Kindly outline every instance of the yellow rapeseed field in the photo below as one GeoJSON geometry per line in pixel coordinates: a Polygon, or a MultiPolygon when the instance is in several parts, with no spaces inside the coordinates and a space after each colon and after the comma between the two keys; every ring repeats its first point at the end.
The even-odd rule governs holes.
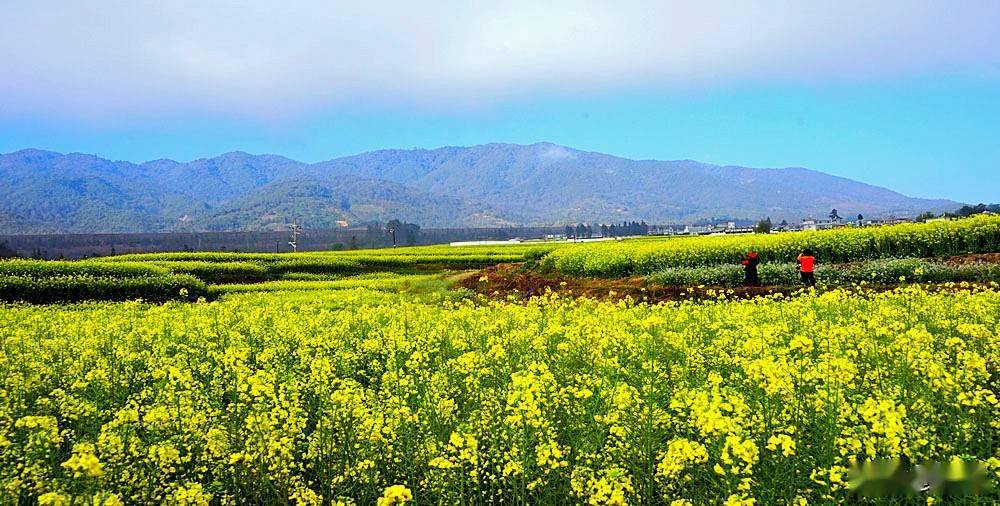
{"type": "Polygon", "coordinates": [[[0,307],[0,503],[83,504],[322,504],[497,504],[530,503],[805,504],[847,501],[847,470],[856,459],[905,458],[911,461],[984,461],[994,481],[1000,468],[1000,294],[995,287],[928,292],[914,286],[879,294],[838,291],[744,301],[681,302],[654,306],[545,296],[520,305],[435,295],[414,296],[363,289],[233,294],[213,302],[146,305],[135,303],[0,307]]]}
{"type": "Polygon", "coordinates": [[[886,258],[931,257],[1000,251],[1000,216],[984,214],[957,220],[875,227],[847,227],[821,231],[742,235],[703,236],[592,243],[569,248],[557,248],[543,259],[547,265],[565,274],[612,277],[650,274],[666,268],[736,264],[748,250],[758,252],[762,262],[794,262],[798,254],[805,248],[811,249],[820,263],[837,263],[886,258]]]}

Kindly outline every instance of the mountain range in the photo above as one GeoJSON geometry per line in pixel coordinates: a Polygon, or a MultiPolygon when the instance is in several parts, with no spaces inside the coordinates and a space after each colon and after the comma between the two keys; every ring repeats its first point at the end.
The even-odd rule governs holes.
{"type": "Polygon", "coordinates": [[[399,219],[426,227],[471,227],[519,225],[556,225],[581,222],[602,223],[641,220],[651,223],[676,223],[710,219],[758,219],[768,216],[775,220],[826,216],[834,207],[844,216],[905,215],[958,208],[959,202],[912,198],[890,190],[804,168],[754,168],[712,165],[689,160],[675,161],[633,160],[545,143],[526,145],[500,144],[432,149],[381,150],[309,164],[274,155],[251,155],[240,151],[185,163],[161,159],[139,164],[77,153],[67,154],[31,149],[0,155],[0,234],[57,233],[147,232],[203,230],[264,230],[282,228],[294,217],[306,228],[330,228],[399,219]]]}

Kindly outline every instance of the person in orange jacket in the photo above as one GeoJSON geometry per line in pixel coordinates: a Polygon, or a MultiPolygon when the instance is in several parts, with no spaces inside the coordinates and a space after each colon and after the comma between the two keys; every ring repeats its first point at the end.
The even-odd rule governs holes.
{"type": "Polygon", "coordinates": [[[759,286],[760,284],[758,269],[759,260],[756,252],[750,250],[741,262],[744,267],[744,286],[759,286]]]}
{"type": "Polygon", "coordinates": [[[800,254],[797,258],[801,279],[804,285],[809,286],[814,286],[816,283],[814,272],[815,268],[815,258],[810,249],[806,248],[800,254]]]}

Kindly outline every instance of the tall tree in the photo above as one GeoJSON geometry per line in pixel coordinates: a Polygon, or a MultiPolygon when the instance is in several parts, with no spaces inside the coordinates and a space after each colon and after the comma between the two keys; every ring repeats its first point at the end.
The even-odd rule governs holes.
{"type": "Polygon", "coordinates": [[[20,256],[12,249],[8,248],[6,243],[0,243],[0,258],[12,258],[20,256]]]}
{"type": "Polygon", "coordinates": [[[415,245],[418,239],[420,228],[418,225],[411,223],[403,223],[402,230],[403,237],[403,241],[407,246],[411,246],[415,245]]]}
{"type": "Polygon", "coordinates": [[[769,217],[763,220],[759,220],[754,227],[754,232],[761,234],[769,234],[772,228],[772,224],[769,217]]]}

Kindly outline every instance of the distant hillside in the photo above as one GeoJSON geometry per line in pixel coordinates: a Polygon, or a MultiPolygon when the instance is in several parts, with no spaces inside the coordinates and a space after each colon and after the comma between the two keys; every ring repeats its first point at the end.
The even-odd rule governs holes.
{"type": "Polygon", "coordinates": [[[914,199],[889,190],[802,168],[766,169],[711,165],[690,161],[636,161],[598,153],[582,152],[546,142],[528,146],[492,144],[467,148],[445,148],[429,151],[378,151],[317,164],[312,169],[325,176],[347,174],[394,181],[417,188],[457,196],[486,204],[519,221],[616,221],[638,219],[659,222],[719,217],[752,218],[765,217],[796,219],[806,216],[824,216],[835,207],[847,216],[859,213],[871,215],[918,212],[922,210],[954,209],[955,201],[914,199]]]}
{"type": "Polygon", "coordinates": [[[901,214],[955,209],[961,204],[946,200],[914,199],[886,189],[802,168],[766,169],[710,165],[692,161],[638,161],[542,143],[527,146],[503,144],[421,150],[383,150],[309,165],[276,155],[253,155],[237,152],[185,163],[160,160],[139,164],[110,161],[92,155],[56,153],[29,149],[0,156],[0,233],[81,232],[138,232],[143,231],[273,229],[296,217],[308,228],[332,227],[341,219],[353,224],[397,218],[427,227],[450,227],[639,220],[661,223],[713,218],[795,220],[809,216],[823,216],[835,207],[843,216],[901,214]]]}
{"type": "Polygon", "coordinates": [[[293,216],[312,228],[336,228],[338,219],[353,223],[384,222],[403,216],[407,221],[420,224],[431,224],[441,227],[493,227],[511,224],[490,211],[454,197],[426,193],[389,181],[342,176],[332,180],[322,180],[308,175],[268,184],[246,196],[224,205],[212,212],[202,223],[208,230],[228,230],[248,228],[255,230],[284,229],[289,216],[293,216]]]}
{"type": "Polygon", "coordinates": [[[31,222],[21,217],[5,211],[0,211],[0,231],[6,234],[52,233],[57,232],[57,228],[48,227],[43,224],[31,222]]]}

